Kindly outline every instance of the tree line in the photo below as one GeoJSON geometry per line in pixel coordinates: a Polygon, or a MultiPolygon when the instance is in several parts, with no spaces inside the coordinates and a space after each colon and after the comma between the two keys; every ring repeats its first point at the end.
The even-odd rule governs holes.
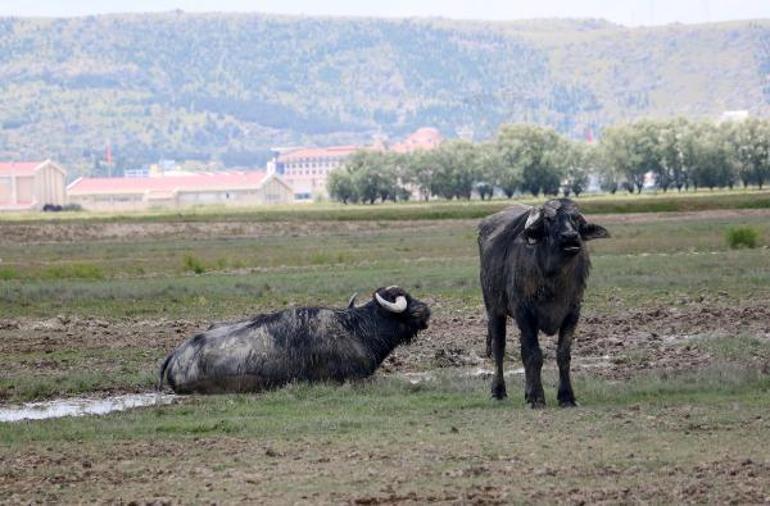
{"type": "Polygon", "coordinates": [[[491,198],[496,192],[510,198],[519,193],[578,196],[586,190],[591,175],[596,176],[603,191],[614,193],[618,191],[642,192],[649,174],[654,177],[655,187],[662,191],[757,185],[761,188],[770,177],[770,120],[752,118],[737,122],[717,123],[676,118],[668,120],[643,120],[606,129],[600,142],[593,144],[568,139],[549,128],[526,124],[504,125],[493,140],[479,143],[457,139],[444,141],[436,150],[400,154],[382,150],[362,149],[353,154],[342,167],[331,173],[327,181],[330,197],[344,203],[406,200],[415,193],[426,200],[433,196],[448,199],[491,198]]]}

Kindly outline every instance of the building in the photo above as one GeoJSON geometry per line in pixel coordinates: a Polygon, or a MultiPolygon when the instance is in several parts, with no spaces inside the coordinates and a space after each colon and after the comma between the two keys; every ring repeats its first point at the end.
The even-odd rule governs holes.
{"type": "Polygon", "coordinates": [[[300,148],[280,150],[278,155],[273,162],[276,173],[280,174],[286,182],[293,190],[295,199],[299,201],[307,201],[319,196],[323,197],[327,196],[326,180],[330,172],[343,164],[347,158],[360,148],[353,145],[319,148],[300,148]]]}
{"type": "Polygon", "coordinates": [[[721,115],[718,122],[720,123],[727,122],[739,122],[745,120],[749,118],[749,110],[725,110],[721,115]]]}
{"type": "Polygon", "coordinates": [[[138,210],[156,207],[174,208],[195,205],[216,204],[232,206],[240,206],[289,203],[293,201],[293,191],[279,176],[261,171],[232,171],[228,172],[207,172],[153,177],[111,178],[80,178],[67,187],[69,202],[80,204],[83,208],[91,210],[138,210]]]}
{"type": "Polygon", "coordinates": [[[62,205],[67,204],[66,193],[66,171],[57,164],[50,160],[43,161],[23,162],[0,162],[0,210],[41,210],[45,204],[62,205]]]}
{"type": "Polygon", "coordinates": [[[398,153],[409,153],[420,150],[430,150],[438,148],[443,139],[440,133],[436,128],[428,127],[423,127],[408,136],[404,141],[397,143],[392,146],[391,150],[398,153]]]}
{"type": "Polygon", "coordinates": [[[437,128],[425,127],[419,129],[402,141],[389,146],[383,138],[375,138],[373,145],[369,146],[344,145],[321,148],[310,147],[292,148],[272,148],[276,155],[272,161],[268,162],[268,173],[274,172],[282,176],[286,182],[293,188],[296,201],[308,201],[319,197],[324,198],[328,196],[326,185],[327,178],[330,172],[344,164],[345,160],[357,150],[363,149],[409,153],[419,150],[429,150],[437,148],[443,140],[437,128]]]}

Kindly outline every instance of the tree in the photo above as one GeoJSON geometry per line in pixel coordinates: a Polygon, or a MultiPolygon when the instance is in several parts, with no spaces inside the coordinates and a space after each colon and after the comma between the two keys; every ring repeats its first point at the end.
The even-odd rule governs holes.
{"type": "Polygon", "coordinates": [[[400,192],[399,179],[398,154],[387,152],[374,152],[372,157],[378,161],[375,165],[379,171],[378,191],[381,199],[384,202],[388,200],[396,201],[400,192]]]}
{"type": "Polygon", "coordinates": [[[625,179],[626,188],[631,192],[635,190],[640,193],[644,185],[646,175],[650,172],[657,174],[661,171],[661,160],[657,135],[657,128],[655,123],[647,120],[643,120],[632,124],[607,129],[602,140],[602,147],[608,163],[612,164],[625,179]]]}
{"type": "Polygon", "coordinates": [[[609,159],[607,153],[606,145],[601,144],[591,148],[590,153],[591,163],[597,173],[601,190],[614,195],[621,186],[622,182],[622,177],[617,168],[609,159]]]}
{"type": "Polygon", "coordinates": [[[440,147],[435,150],[435,157],[436,169],[433,175],[431,188],[432,193],[448,199],[457,198],[463,198],[470,199],[476,182],[479,178],[479,165],[477,149],[472,142],[464,140],[450,140],[442,143],[440,147]]]}
{"type": "Polygon", "coordinates": [[[407,185],[414,185],[417,189],[422,199],[427,201],[431,195],[431,186],[435,169],[435,153],[431,151],[418,150],[413,152],[401,155],[399,161],[399,165],[401,169],[402,184],[407,185]]]}
{"type": "Polygon", "coordinates": [[[692,160],[688,156],[688,143],[692,141],[692,132],[695,126],[684,118],[678,118],[658,123],[659,133],[658,138],[659,152],[661,160],[656,173],[656,183],[665,191],[673,185],[679,192],[684,187],[688,186],[689,182],[688,170],[692,160]]]}
{"type": "MultiPolygon", "coordinates": [[[[476,190],[483,201],[487,196],[490,200],[494,193],[495,185],[502,188],[504,184],[503,175],[503,159],[496,143],[485,143],[477,146],[478,166],[478,173],[479,181],[476,185],[476,190]]],[[[513,190],[509,193],[504,190],[510,199],[515,189],[517,183],[513,183],[513,190]]]]}
{"type": "Polygon", "coordinates": [[[562,183],[562,191],[565,197],[569,197],[573,193],[577,197],[584,192],[588,185],[588,173],[590,164],[592,157],[592,148],[585,144],[565,139],[561,139],[559,143],[557,152],[561,159],[563,167],[564,178],[562,183]]]}
{"type": "Polygon", "coordinates": [[[501,180],[501,186],[506,195],[512,196],[515,181],[516,186],[537,196],[541,192],[548,194],[558,194],[562,175],[562,166],[559,162],[557,150],[559,136],[554,130],[532,125],[519,125],[503,125],[498,134],[497,143],[502,161],[503,170],[501,180]]]}
{"type": "Polygon", "coordinates": [[[770,176],[770,121],[755,118],[751,118],[732,125],[730,131],[733,150],[732,154],[737,168],[738,175],[745,188],[750,184],[757,184],[761,189],[770,176]]]}
{"type": "Polygon", "coordinates": [[[692,163],[691,176],[692,184],[696,187],[707,187],[711,189],[732,185],[733,178],[729,160],[729,150],[723,138],[722,132],[714,125],[710,123],[703,123],[694,127],[691,143],[692,163]]]}
{"type": "MultiPolygon", "coordinates": [[[[342,176],[336,176],[334,185],[342,185],[342,190],[348,190],[351,183],[354,191],[346,193],[354,196],[362,201],[372,204],[378,200],[396,199],[397,187],[395,167],[395,158],[386,153],[369,150],[357,150],[340,169],[349,175],[350,181],[346,181],[342,176]]],[[[336,186],[333,190],[338,191],[336,186]]]]}
{"type": "Polygon", "coordinates": [[[358,201],[358,197],[354,182],[351,173],[343,167],[332,171],[329,175],[327,181],[327,188],[330,196],[334,199],[340,201],[344,204],[350,202],[354,203],[358,201]]]}

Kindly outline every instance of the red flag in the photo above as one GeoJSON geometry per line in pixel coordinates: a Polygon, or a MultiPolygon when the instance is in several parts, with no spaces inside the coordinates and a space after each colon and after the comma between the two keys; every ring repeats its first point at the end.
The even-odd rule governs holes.
{"type": "Polygon", "coordinates": [[[106,147],[105,154],[105,160],[107,164],[111,164],[112,160],[111,145],[108,143],[106,147]]]}

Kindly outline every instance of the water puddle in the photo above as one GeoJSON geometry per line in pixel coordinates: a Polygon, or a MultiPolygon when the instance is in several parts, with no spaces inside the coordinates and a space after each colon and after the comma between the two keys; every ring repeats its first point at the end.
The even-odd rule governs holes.
{"type": "MultiPolygon", "coordinates": [[[[454,373],[459,377],[482,378],[491,378],[495,372],[491,369],[478,368],[474,369],[461,369],[454,373]]],[[[434,380],[436,376],[435,372],[409,372],[401,374],[410,384],[417,384],[434,380]]],[[[504,376],[520,375],[525,373],[523,368],[517,368],[504,371],[504,376]]]]}
{"type": "Polygon", "coordinates": [[[138,407],[171,404],[176,401],[176,396],[169,394],[144,393],[142,394],[128,394],[111,396],[106,398],[72,398],[47,401],[26,403],[20,406],[0,406],[0,422],[15,422],[25,420],[38,420],[70,416],[103,415],[109,413],[138,407]]]}

